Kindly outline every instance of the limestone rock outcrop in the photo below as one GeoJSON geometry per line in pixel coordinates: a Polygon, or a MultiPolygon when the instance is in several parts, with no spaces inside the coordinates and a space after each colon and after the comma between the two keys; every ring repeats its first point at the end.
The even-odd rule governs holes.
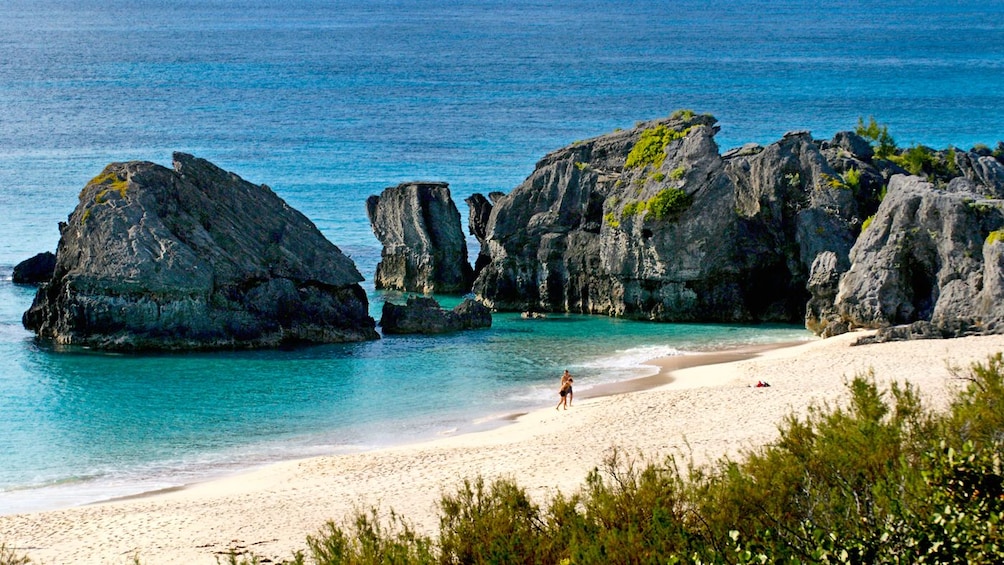
{"type": "Polygon", "coordinates": [[[830,314],[822,317],[828,324],[837,324],[839,329],[821,332],[827,335],[855,328],[910,327],[887,332],[880,339],[963,335],[969,333],[999,332],[1004,330],[1004,273],[1002,269],[1004,240],[1004,203],[977,192],[951,191],[940,189],[920,177],[897,175],[890,180],[886,196],[873,219],[859,237],[850,254],[851,267],[842,275],[830,314]]]}
{"type": "Polygon", "coordinates": [[[362,278],[352,261],[322,235],[312,222],[288,205],[265,185],[255,185],[190,154],[174,153],[174,171],[149,162],[113,163],[84,187],[77,208],[61,226],[53,279],[40,288],[31,307],[23,316],[24,325],[39,337],[57,344],[121,350],[140,349],[171,350],[278,346],[285,343],[358,341],[378,338],[363,289],[358,285],[362,278]]]}
{"type": "Polygon", "coordinates": [[[382,331],[386,334],[435,334],[490,327],[492,323],[491,313],[489,309],[474,299],[466,298],[452,310],[444,310],[435,299],[427,297],[409,297],[405,305],[396,305],[389,302],[384,303],[380,324],[382,331]]]}
{"type": "Polygon", "coordinates": [[[494,202],[485,231],[474,294],[495,310],[600,314],[661,321],[739,322],[802,322],[817,335],[832,335],[860,327],[883,328],[912,323],[909,328],[887,332],[887,336],[938,336],[1003,331],[1004,266],[1001,262],[1001,200],[1004,196],[1004,147],[936,150],[918,145],[905,149],[870,141],[853,132],[839,132],[831,140],[814,140],[807,131],[790,132],[771,145],[748,144],[720,154],[715,140],[716,119],[683,111],[666,118],[580,142],[546,155],[523,183],[494,202]]]}
{"type": "Polygon", "coordinates": [[[466,239],[461,228],[460,214],[451,198],[447,182],[410,182],[387,188],[379,195],[370,196],[366,201],[367,212],[373,232],[383,247],[374,282],[376,288],[426,294],[464,294],[470,290],[473,274],[468,260],[466,239]]]}
{"type": "Polygon", "coordinates": [[[56,255],[47,251],[36,255],[20,263],[14,267],[12,274],[12,282],[19,284],[40,284],[50,280],[55,269],[56,261],[56,255]]]}
{"type": "Polygon", "coordinates": [[[847,256],[863,218],[857,194],[830,181],[840,176],[807,132],[793,132],[768,147],[748,146],[721,156],[714,140],[717,129],[714,117],[683,112],[638,127],[579,142],[543,157],[529,178],[493,206],[483,250],[491,258],[474,283],[475,294],[492,308],[502,310],[601,314],[662,321],[750,322],[765,321],[790,322],[804,320],[810,267],[820,253],[833,252],[838,269],[847,269],[847,256]]]}

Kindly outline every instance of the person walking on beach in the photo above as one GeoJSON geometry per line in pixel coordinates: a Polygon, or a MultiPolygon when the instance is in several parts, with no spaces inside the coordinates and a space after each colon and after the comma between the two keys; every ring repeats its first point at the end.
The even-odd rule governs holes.
{"type": "Polygon", "coordinates": [[[573,378],[567,369],[562,374],[559,392],[560,399],[556,408],[557,411],[563,404],[566,410],[570,406],[571,406],[573,394],[572,386],[573,382],[573,378]]]}

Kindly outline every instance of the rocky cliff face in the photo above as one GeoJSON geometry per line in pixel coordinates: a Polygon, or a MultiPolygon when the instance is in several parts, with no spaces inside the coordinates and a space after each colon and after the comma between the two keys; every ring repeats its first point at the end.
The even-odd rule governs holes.
{"type": "Polygon", "coordinates": [[[356,266],[307,219],[263,185],[254,185],[203,160],[176,152],[173,171],[149,162],[112,163],[82,190],[79,204],[62,228],[53,280],[41,288],[23,321],[26,327],[54,343],[113,349],[174,349],[276,346],[283,343],[356,341],[378,338],[356,266]]]}
{"type": "Polygon", "coordinates": [[[1004,318],[1004,282],[1001,259],[1004,248],[1004,232],[998,232],[1004,224],[1004,214],[1000,200],[986,198],[997,188],[985,187],[985,192],[940,189],[919,177],[896,175],[889,182],[887,195],[850,253],[851,267],[840,279],[838,292],[828,308],[823,309],[821,334],[831,335],[855,328],[881,328],[918,322],[930,322],[936,336],[1002,331],[1001,322],[1004,318]]]}
{"type": "Polygon", "coordinates": [[[665,321],[802,321],[809,295],[806,287],[812,263],[820,253],[832,252],[843,269],[862,218],[856,193],[831,181],[841,177],[808,134],[795,132],[768,147],[748,146],[721,156],[714,141],[715,118],[684,113],[582,142],[547,155],[525,182],[497,202],[490,215],[483,251],[491,258],[473,288],[481,299],[496,309],[591,313],[665,321]]]}
{"type": "Polygon", "coordinates": [[[374,233],[383,246],[381,260],[377,267],[374,283],[376,288],[423,293],[462,294],[469,291],[473,275],[467,257],[466,241],[461,226],[460,215],[451,197],[447,183],[413,182],[387,188],[379,195],[370,196],[367,202],[367,212],[374,233]]]}

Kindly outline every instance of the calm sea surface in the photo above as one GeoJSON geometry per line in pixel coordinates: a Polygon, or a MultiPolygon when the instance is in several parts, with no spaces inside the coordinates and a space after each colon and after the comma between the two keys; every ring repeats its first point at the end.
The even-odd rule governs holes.
{"type": "MultiPolygon", "coordinates": [[[[371,279],[380,251],[366,221],[364,199],[388,186],[415,179],[448,181],[466,220],[465,196],[515,188],[547,151],[686,107],[718,116],[722,150],[753,141],[767,144],[792,129],[808,129],[821,138],[854,126],[859,116],[876,116],[902,145],[993,145],[1004,136],[1004,2],[758,2],[657,1],[579,2],[259,0],[6,0],[0,18],[0,421],[0,513],[47,509],[175,485],[286,458],[351,451],[495,425],[498,416],[550,405],[561,368],[571,369],[581,387],[647,374],[640,362],[655,356],[733,345],[807,338],[802,328],[662,325],[573,316],[530,321],[499,314],[490,330],[433,338],[390,338],[371,343],[277,351],[151,356],[53,353],[37,346],[19,323],[34,291],[8,282],[13,264],[57,245],[57,224],[73,211],[80,189],[109,162],[142,159],[170,166],[172,150],[193,153],[272,189],[314,221],[371,279]]],[[[384,298],[365,282],[375,317],[384,298]]]]}

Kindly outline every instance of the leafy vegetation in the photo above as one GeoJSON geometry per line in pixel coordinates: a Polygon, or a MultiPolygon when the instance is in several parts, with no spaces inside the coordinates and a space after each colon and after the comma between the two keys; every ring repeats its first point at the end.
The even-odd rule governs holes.
{"type": "Polygon", "coordinates": [[[871,215],[864,220],[861,227],[861,231],[863,232],[869,228],[875,217],[875,215],[871,215]]]}
{"type": "Polygon", "coordinates": [[[696,116],[695,112],[691,109],[679,109],[675,111],[670,115],[670,119],[679,119],[685,121],[690,121],[696,116]]]}
{"type": "Polygon", "coordinates": [[[859,169],[854,168],[850,168],[841,175],[846,186],[852,190],[857,191],[860,187],[861,174],[859,169]]]}
{"type": "Polygon", "coordinates": [[[985,241],[985,245],[992,245],[999,242],[1004,241],[1004,230],[997,230],[990,232],[985,241]]]}
{"type": "Polygon", "coordinates": [[[95,195],[95,202],[100,203],[104,202],[109,192],[113,190],[119,193],[120,196],[124,198],[128,187],[128,181],[120,179],[116,173],[106,168],[101,174],[93,178],[88,184],[91,185],[105,185],[106,187],[95,195]]]}
{"type": "Polygon", "coordinates": [[[684,137],[690,132],[691,128],[686,128],[682,130],[671,129],[661,123],[660,125],[642,131],[638,141],[630,151],[625,162],[625,169],[638,168],[651,165],[655,168],[660,168],[666,157],[665,150],[669,143],[684,137]]]}
{"type": "Polygon", "coordinates": [[[669,178],[673,180],[681,180],[685,175],[687,171],[685,166],[681,165],[673,169],[669,174],[669,178]]]}
{"type": "MultiPolygon", "coordinates": [[[[731,563],[813,563],[999,563],[1004,546],[1004,358],[999,353],[961,373],[953,369],[959,387],[948,409],[937,413],[925,407],[915,387],[894,383],[881,390],[871,374],[858,375],[848,382],[849,401],[840,407],[814,406],[802,417],[791,415],[779,426],[779,439],[736,460],[724,459],[710,466],[681,468],[673,456],[654,463],[613,450],[602,465],[589,474],[581,490],[569,496],[560,494],[540,505],[512,480],[465,480],[456,493],[442,496],[438,537],[421,535],[395,512],[384,522],[376,510],[358,514],[347,530],[332,522],[307,540],[307,551],[294,554],[291,564],[455,564],[731,563]]],[[[231,565],[245,565],[263,562],[253,555],[230,555],[231,565]]],[[[9,559],[3,565],[28,563],[9,559]]]]}
{"type": "Polygon", "coordinates": [[[630,202],[626,204],[622,210],[622,220],[646,212],[646,217],[659,221],[676,219],[691,203],[693,197],[680,188],[668,187],[663,189],[647,200],[630,202]]]}
{"type": "Polygon", "coordinates": [[[888,133],[888,127],[877,123],[874,117],[869,117],[868,124],[865,123],[863,118],[859,117],[858,123],[855,129],[855,133],[871,142],[877,158],[882,159],[887,159],[894,154],[897,149],[896,143],[892,136],[888,133]]]}
{"type": "Polygon", "coordinates": [[[668,187],[660,191],[647,202],[646,206],[650,216],[654,219],[659,221],[672,219],[678,216],[691,204],[692,197],[684,191],[680,189],[672,187],[668,187]]]}

